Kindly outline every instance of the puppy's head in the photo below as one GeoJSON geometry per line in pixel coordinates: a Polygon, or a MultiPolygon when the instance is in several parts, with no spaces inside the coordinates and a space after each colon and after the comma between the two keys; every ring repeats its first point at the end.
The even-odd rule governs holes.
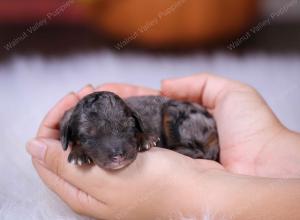
{"type": "Polygon", "coordinates": [[[125,102],[118,96],[110,92],[97,92],[87,96],[80,101],[75,108],[68,113],[66,113],[61,125],[61,140],[64,149],[67,149],[69,142],[77,147],[81,147],[88,156],[99,166],[108,169],[119,169],[131,163],[136,158],[143,134],[143,130],[142,123],[137,114],[127,106],[125,102]]]}

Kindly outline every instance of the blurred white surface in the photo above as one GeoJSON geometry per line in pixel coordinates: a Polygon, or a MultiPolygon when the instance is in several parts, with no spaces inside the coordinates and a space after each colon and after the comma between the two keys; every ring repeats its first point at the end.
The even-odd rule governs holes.
{"type": "Polygon", "coordinates": [[[210,72],[215,73],[251,84],[262,94],[281,121],[290,129],[300,131],[300,55],[290,55],[280,56],[257,54],[251,54],[239,56],[230,55],[225,53],[218,53],[207,55],[200,54],[181,57],[175,56],[152,56],[140,54],[116,54],[110,51],[103,51],[98,53],[55,59],[48,59],[37,56],[25,57],[15,57],[4,63],[0,63],[0,98],[1,102],[0,115],[0,147],[1,151],[0,158],[0,220],[31,219],[79,219],[83,218],[76,215],[50,191],[44,186],[33,169],[31,164],[30,157],[26,154],[25,147],[26,141],[35,135],[39,124],[45,114],[62,96],[71,91],[78,90],[86,84],[90,83],[97,85],[108,82],[125,82],[159,88],[161,79],[201,72],[210,72]]]}

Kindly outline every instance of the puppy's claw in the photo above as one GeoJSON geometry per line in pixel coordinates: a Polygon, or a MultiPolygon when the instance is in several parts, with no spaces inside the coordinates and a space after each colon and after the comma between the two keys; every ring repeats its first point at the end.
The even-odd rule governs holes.
{"type": "Polygon", "coordinates": [[[89,158],[87,158],[87,162],[88,164],[92,164],[92,160],[89,158]]]}
{"type": "Polygon", "coordinates": [[[153,147],[155,147],[159,144],[157,143],[161,140],[157,137],[153,136],[148,136],[142,145],[142,147],[141,145],[138,149],[139,152],[146,151],[153,147]]]}
{"type": "Polygon", "coordinates": [[[71,164],[81,166],[85,164],[89,164],[93,161],[81,150],[76,149],[76,150],[71,151],[68,157],[69,164],[70,162],[71,164]]]}

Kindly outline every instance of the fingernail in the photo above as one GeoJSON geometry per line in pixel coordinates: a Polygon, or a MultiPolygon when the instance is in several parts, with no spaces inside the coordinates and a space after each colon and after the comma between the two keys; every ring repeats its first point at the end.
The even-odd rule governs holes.
{"type": "Polygon", "coordinates": [[[90,84],[88,84],[86,85],[76,92],[79,93],[80,93],[86,90],[87,89],[93,89],[93,86],[90,84]]]}
{"type": "Polygon", "coordinates": [[[161,88],[160,95],[163,96],[168,96],[168,91],[169,79],[164,79],[166,80],[162,80],[161,83],[161,88]]]}
{"type": "Polygon", "coordinates": [[[36,139],[33,139],[29,141],[26,146],[27,152],[33,157],[40,160],[44,160],[44,158],[47,147],[44,143],[36,139]]]}
{"type": "Polygon", "coordinates": [[[169,78],[162,80],[164,83],[167,83],[176,81],[181,78],[179,77],[172,77],[170,78],[169,78]]]}

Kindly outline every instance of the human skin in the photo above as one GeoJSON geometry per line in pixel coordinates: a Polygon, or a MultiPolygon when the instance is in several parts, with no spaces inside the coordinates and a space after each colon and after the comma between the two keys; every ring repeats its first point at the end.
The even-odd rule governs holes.
{"type": "Polygon", "coordinates": [[[300,134],[289,130],[283,126],[258,92],[250,86],[234,81],[206,74],[185,77],[181,79],[165,80],[162,84],[162,93],[173,98],[187,100],[197,102],[208,108],[213,115],[217,123],[218,130],[221,148],[221,164],[230,172],[256,176],[286,178],[300,177],[300,168],[299,164],[300,158],[300,134]]]}
{"type": "Polygon", "coordinates": [[[33,157],[33,164],[40,176],[50,189],[57,193],[72,209],[79,213],[97,218],[108,219],[180,219],[183,215],[198,218],[210,217],[214,219],[263,219],[267,217],[271,219],[300,219],[299,207],[300,197],[300,170],[298,161],[300,161],[300,140],[299,135],[286,129],[278,120],[257,92],[249,86],[233,81],[206,74],[201,74],[179,79],[168,80],[162,82],[161,93],[170,97],[198,102],[208,108],[216,119],[220,137],[221,157],[221,165],[213,161],[195,160],[168,150],[156,148],[144,153],[140,153],[135,161],[125,169],[115,172],[108,172],[96,166],[80,168],[67,163],[67,152],[63,152],[58,139],[59,135],[58,124],[65,111],[75,105],[79,99],[96,90],[108,90],[116,93],[124,97],[135,95],[159,95],[160,91],[127,85],[109,84],[96,89],[90,86],[86,87],[78,93],[70,93],[57,104],[47,115],[41,125],[36,138],[27,144],[27,149],[33,157]]]}

